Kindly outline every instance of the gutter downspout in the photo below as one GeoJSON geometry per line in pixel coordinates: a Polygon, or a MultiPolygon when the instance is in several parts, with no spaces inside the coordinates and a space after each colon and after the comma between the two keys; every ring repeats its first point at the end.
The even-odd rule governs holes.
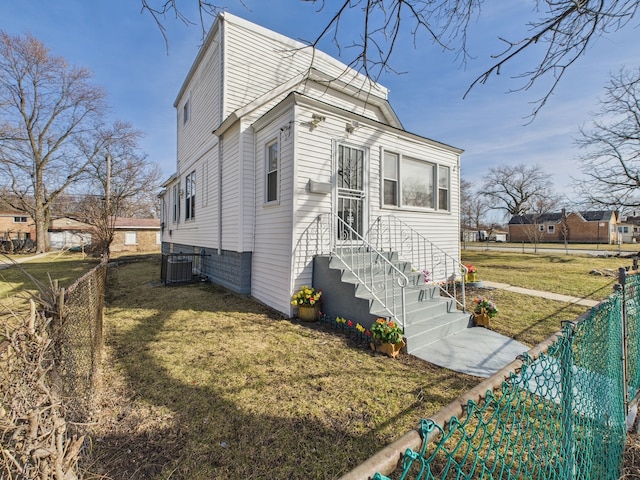
{"type": "MultiPolygon", "coordinates": [[[[224,43],[225,35],[225,19],[220,15],[219,42],[218,41],[219,54],[220,87],[219,96],[219,121],[222,121],[225,109],[224,101],[225,97],[225,76],[224,72],[225,54],[225,47],[224,43]]],[[[222,184],[223,136],[219,136],[218,149],[218,206],[217,210],[218,218],[218,247],[217,252],[219,257],[222,253],[222,229],[223,225],[222,218],[222,184]]]]}

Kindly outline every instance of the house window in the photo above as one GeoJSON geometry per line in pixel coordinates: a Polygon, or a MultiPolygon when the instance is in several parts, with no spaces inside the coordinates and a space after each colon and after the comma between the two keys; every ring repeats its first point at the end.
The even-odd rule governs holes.
{"type": "Polygon", "coordinates": [[[195,219],[195,215],[196,181],[196,174],[195,170],[186,176],[185,181],[185,220],[191,220],[195,219]]]}
{"type": "Polygon", "coordinates": [[[547,233],[551,234],[555,233],[555,225],[548,225],[547,228],[547,233]]]}
{"type": "Polygon", "coordinates": [[[14,223],[27,223],[27,217],[25,216],[18,216],[14,217],[14,223]]]}
{"type": "Polygon", "coordinates": [[[175,185],[173,188],[173,223],[174,223],[178,222],[180,214],[180,202],[179,189],[179,185],[175,185]]]}
{"type": "Polygon", "coordinates": [[[399,206],[398,191],[398,172],[399,158],[397,154],[386,152],[384,153],[383,168],[383,204],[386,205],[399,206]]]}
{"type": "Polygon", "coordinates": [[[542,224],[539,225],[539,230],[540,232],[544,232],[545,230],[545,226],[542,224]]]}
{"type": "Polygon", "coordinates": [[[128,231],[126,232],[125,233],[125,237],[124,241],[125,245],[136,245],[137,243],[137,232],[133,231],[128,231]]]}
{"type": "Polygon", "coordinates": [[[428,208],[434,208],[434,179],[435,165],[415,159],[403,157],[401,163],[401,192],[402,206],[406,206],[428,208]]]}
{"type": "Polygon", "coordinates": [[[278,201],[278,184],[279,152],[277,139],[266,145],[266,199],[266,203],[278,201]]]}
{"type": "Polygon", "coordinates": [[[443,166],[438,166],[438,210],[449,210],[449,199],[450,171],[449,167],[443,166]]]}
{"type": "Polygon", "coordinates": [[[188,98],[184,104],[183,107],[183,115],[182,121],[183,119],[183,125],[186,125],[190,118],[190,98],[188,98]]]}
{"type": "Polygon", "coordinates": [[[384,206],[411,207],[426,208],[444,210],[450,210],[450,167],[441,166],[421,160],[404,156],[390,152],[385,152],[383,157],[382,180],[382,201],[384,206]]]}

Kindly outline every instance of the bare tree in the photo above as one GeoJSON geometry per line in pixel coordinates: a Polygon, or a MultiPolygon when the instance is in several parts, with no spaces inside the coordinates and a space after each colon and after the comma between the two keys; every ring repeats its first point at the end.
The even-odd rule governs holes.
{"type": "Polygon", "coordinates": [[[153,217],[154,207],[161,173],[158,166],[149,162],[144,154],[140,153],[138,141],[143,134],[126,122],[116,122],[112,125],[96,130],[88,140],[87,148],[99,146],[97,151],[87,151],[86,156],[92,159],[86,169],[84,192],[88,193],[80,204],[76,214],[94,226],[94,247],[107,256],[113,239],[115,218],[123,216],[153,217]]]}
{"type": "Polygon", "coordinates": [[[99,122],[106,107],[105,94],[102,89],[90,83],[91,75],[88,70],[69,66],[62,57],[53,56],[43,44],[32,36],[19,37],[0,32],[0,171],[12,195],[7,199],[12,207],[27,212],[34,219],[36,230],[36,252],[45,252],[51,203],[68,187],[79,180],[92,158],[86,156],[82,144],[86,142],[86,138],[99,122]]]}
{"type": "Polygon", "coordinates": [[[582,128],[576,143],[584,151],[579,158],[582,172],[586,179],[574,181],[578,191],[588,205],[612,207],[618,209],[637,209],[640,205],[640,68],[634,71],[622,70],[611,77],[600,102],[601,108],[594,116],[590,129],[582,128]]]}
{"type": "Polygon", "coordinates": [[[520,215],[534,212],[538,210],[542,201],[547,200],[557,202],[557,197],[552,188],[551,176],[543,171],[540,166],[534,165],[530,166],[523,164],[511,165],[492,167],[483,178],[484,182],[482,191],[489,198],[493,209],[504,210],[506,215],[520,215]]]}
{"type": "Polygon", "coordinates": [[[464,179],[461,179],[460,186],[461,204],[460,208],[461,222],[463,228],[470,230],[480,231],[484,220],[487,214],[491,208],[485,195],[474,190],[472,183],[464,179]]]}
{"type": "MultiPolygon", "coordinates": [[[[299,0],[317,5],[319,9],[334,8],[331,18],[315,38],[306,42],[315,48],[324,39],[329,38],[339,49],[348,48],[354,52],[350,65],[376,81],[384,71],[393,71],[392,55],[401,45],[403,32],[409,32],[416,47],[430,41],[438,48],[450,51],[464,64],[474,56],[470,49],[473,39],[469,38],[470,27],[481,15],[482,0],[444,0],[437,2],[426,0],[340,0],[334,3],[323,0],[299,0]],[[347,19],[352,20],[347,27],[341,28],[347,19]],[[354,23],[360,26],[359,31],[352,28],[354,23]]],[[[577,60],[598,37],[623,29],[634,16],[639,4],[638,0],[531,0],[530,20],[523,26],[523,34],[516,38],[498,37],[504,45],[503,49],[491,55],[490,66],[470,84],[468,92],[476,85],[485,83],[492,77],[500,74],[503,68],[525,52],[536,56],[532,66],[514,77],[523,83],[511,90],[527,90],[539,81],[548,81],[542,96],[534,103],[533,116],[543,107],[568,68],[577,60]]],[[[141,0],[143,10],[151,14],[164,34],[164,20],[168,13],[186,23],[192,23],[178,5],[178,0],[141,0]]],[[[210,1],[198,0],[199,21],[204,33],[206,29],[205,17],[219,13],[229,1],[222,0],[210,1]]]]}

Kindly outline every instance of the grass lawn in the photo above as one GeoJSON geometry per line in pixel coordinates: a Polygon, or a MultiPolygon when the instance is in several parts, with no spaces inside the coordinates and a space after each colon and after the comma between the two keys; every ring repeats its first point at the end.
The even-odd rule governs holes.
{"type": "Polygon", "coordinates": [[[406,354],[396,361],[377,354],[320,324],[285,320],[254,301],[208,284],[177,287],[150,286],[159,276],[159,261],[121,265],[111,270],[105,323],[106,351],[102,394],[90,464],[86,466],[86,478],[139,479],[187,478],[191,479],[304,478],[336,478],[350,469],[476,384],[478,379],[436,367],[406,354]]]}
{"type": "Polygon", "coordinates": [[[585,255],[569,254],[571,255],[541,253],[535,254],[513,252],[483,251],[472,251],[466,250],[462,252],[463,264],[473,264],[478,270],[479,279],[505,283],[516,286],[597,300],[601,300],[612,293],[613,284],[618,280],[614,277],[590,275],[592,270],[617,272],[618,268],[633,264],[631,259],[612,257],[596,257],[585,255]]]}
{"type": "MultiPolygon", "coordinates": [[[[177,287],[151,286],[159,278],[159,262],[153,260],[121,265],[111,270],[105,323],[106,347],[104,380],[90,465],[85,465],[88,478],[137,479],[190,478],[337,478],[478,383],[479,379],[443,369],[404,354],[397,361],[375,354],[322,324],[287,320],[249,299],[206,284],[177,287]]],[[[588,276],[589,268],[617,268],[621,259],[594,259],[525,255],[525,269],[515,255],[492,252],[464,252],[466,262],[477,266],[482,279],[532,287],[555,286],[563,293],[587,292],[583,295],[599,299],[611,292],[613,278],[588,276]]],[[[532,346],[559,330],[561,320],[574,319],[588,309],[504,291],[481,289],[468,291],[469,306],[474,295],[491,296],[501,311],[492,321],[492,329],[532,346]]]]}
{"type": "Polygon", "coordinates": [[[61,254],[51,253],[50,254],[21,264],[0,270],[0,299],[2,299],[26,292],[36,293],[37,289],[31,278],[25,272],[48,286],[51,280],[58,280],[61,287],[69,286],[98,263],[99,259],[82,255],[78,253],[65,253],[61,254]]]}

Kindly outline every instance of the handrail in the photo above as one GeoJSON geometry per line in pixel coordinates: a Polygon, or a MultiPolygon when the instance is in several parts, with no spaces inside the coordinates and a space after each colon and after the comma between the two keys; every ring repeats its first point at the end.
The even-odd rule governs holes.
{"type": "Polygon", "coordinates": [[[367,233],[368,242],[381,251],[397,251],[401,259],[411,262],[412,266],[424,274],[426,282],[434,282],[444,295],[452,299],[465,311],[465,276],[468,272],[467,268],[458,260],[450,255],[427,239],[412,227],[396,217],[390,215],[385,217],[380,216],[375,219],[367,233]],[[458,300],[458,280],[461,276],[460,287],[460,300],[458,300]]]}
{"type": "Polygon", "coordinates": [[[336,213],[328,213],[330,220],[329,230],[333,239],[339,238],[336,233],[340,233],[340,238],[353,242],[342,246],[336,245],[332,250],[331,255],[339,259],[345,267],[372,296],[388,314],[390,318],[403,327],[405,326],[406,311],[405,302],[405,289],[409,282],[408,277],[381,252],[367,242],[365,238],[357,232],[336,213]]]}

